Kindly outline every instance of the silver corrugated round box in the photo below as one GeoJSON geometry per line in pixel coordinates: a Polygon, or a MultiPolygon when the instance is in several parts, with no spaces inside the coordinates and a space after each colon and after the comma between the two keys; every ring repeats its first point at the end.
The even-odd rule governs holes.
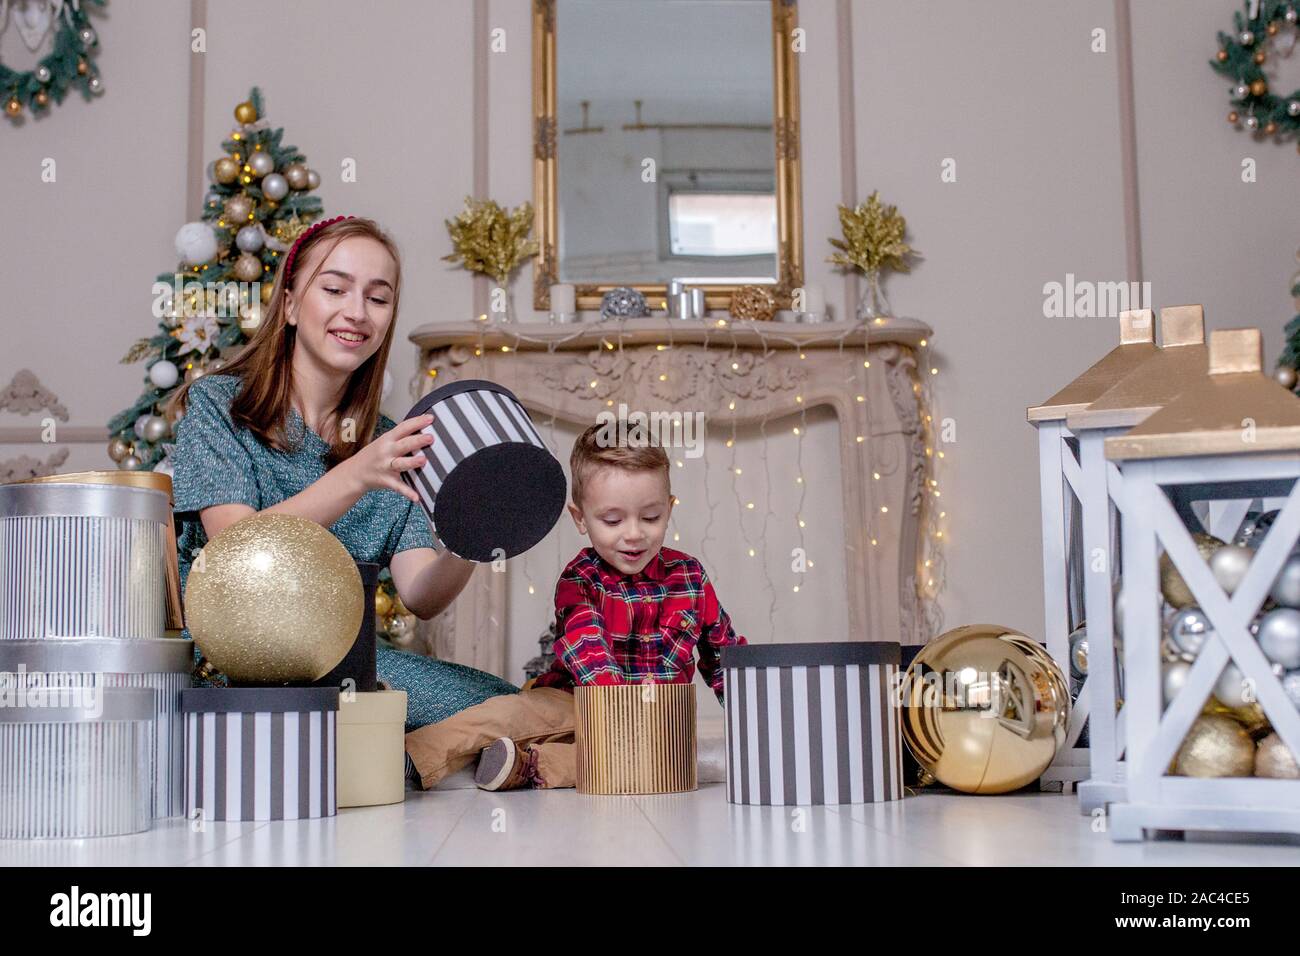
{"type": "Polygon", "coordinates": [[[171,533],[172,514],[166,494],[159,490],[92,483],[23,483],[0,485],[0,640],[42,639],[56,637],[162,638],[166,627],[168,537],[171,533]]]}
{"type": "Polygon", "coordinates": [[[29,838],[76,838],[122,835],[148,830],[152,822],[153,781],[151,776],[156,693],[148,688],[36,688],[24,692],[12,687],[0,694],[0,839],[29,838]]]}
{"type": "Polygon", "coordinates": [[[155,695],[155,747],[150,764],[153,784],[152,813],[156,818],[178,816],[184,813],[184,722],[180,712],[180,691],[190,686],[194,659],[193,642],[172,638],[134,640],[79,639],[0,641],[0,691],[43,688],[122,687],[149,688],[155,695]]]}

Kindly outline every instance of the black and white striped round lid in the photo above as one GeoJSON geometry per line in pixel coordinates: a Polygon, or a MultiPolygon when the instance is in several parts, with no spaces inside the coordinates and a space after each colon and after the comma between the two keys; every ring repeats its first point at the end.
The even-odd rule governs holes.
{"type": "Polygon", "coordinates": [[[402,472],[402,479],[416,491],[437,537],[449,551],[463,558],[480,562],[516,556],[535,546],[554,526],[564,508],[566,480],[561,466],[542,440],[525,409],[507,388],[485,380],[464,380],[447,384],[422,397],[405,417],[433,414],[435,420],[423,430],[435,436],[433,444],[422,450],[427,460],[423,468],[402,472]]]}

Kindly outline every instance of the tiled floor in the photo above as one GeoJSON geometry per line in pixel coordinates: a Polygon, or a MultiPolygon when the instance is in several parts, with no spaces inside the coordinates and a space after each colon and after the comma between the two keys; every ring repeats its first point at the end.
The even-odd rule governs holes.
{"type": "Polygon", "coordinates": [[[0,842],[0,865],[180,865],[621,864],[641,866],[695,864],[786,865],[1300,865],[1300,841],[1241,837],[1115,844],[1078,813],[1074,796],[1025,793],[994,798],[927,792],[897,803],[826,808],[774,808],[729,806],[722,785],[710,784],[690,794],[635,798],[582,796],[573,791],[523,791],[495,794],[471,789],[410,794],[403,805],[342,811],[331,820],[278,823],[210,824],[198,833],[184,820],[164,821],[150,833],[89,841],[0,842]]]}

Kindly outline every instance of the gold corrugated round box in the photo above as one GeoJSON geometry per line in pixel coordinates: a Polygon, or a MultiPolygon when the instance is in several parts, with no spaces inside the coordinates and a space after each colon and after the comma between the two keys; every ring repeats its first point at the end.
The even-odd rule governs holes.
{"type": "Polygon", "coordinates": [[[605,686],[584,686],[575,688],[576,789],[581,793],[599,795],[635,795],[682,792],[697,790],[696,699],[693,684],[628,684],[605,686]]]}

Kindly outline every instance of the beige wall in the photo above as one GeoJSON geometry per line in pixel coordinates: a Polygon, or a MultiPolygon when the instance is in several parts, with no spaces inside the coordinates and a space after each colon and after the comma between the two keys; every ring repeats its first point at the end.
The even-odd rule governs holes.
{"type": "MultiPolygon", "coordinates": [[[[906,214],[924,262],[886,287],[896,309],[933,325],[939,416],[954,418],[958,435],[940,470],[948,521],[947,622],[996,621],[1038,634],[1042,613],[1034,439],[1023,409],[1048,395],[1114,344],[1112,321],[1042,318],[1042,286],[1070,274],[1097,281],[1126,280],[1115,8],[1112,0],[908,4],[854,0],[846,35],[838,0],[804,0],[800,13],[809,44],[801,59],[807,280],[825,285],[832,305],[851,309],[854,286],[824,264],[839,202],[878,190],[906,214]],[[851,55],[852,109],[841,112],[840,67],[851,55]],[[1108,30],[1108,53],[1089,52],[1092,28],[1108,30]],[[957,183],[940,182],[940,161],[956,159],[957,183]]],[[[440,259],[447,245],[442,222],[475,190],[512,205],[531,198],[529,0],[488,0],[482,23],[506,29],[506,53],[476,51],[471,3],[327,2],[303,3],[208,2],[202,164],[217,156],[235,104],[254,82],[262,87],[271,118],[321,172],[325,210],[375,216],[394,233],[406,256],[400,339],[425,321],[463,321],[482,308],[483,287],[440,259]],[[487,115],[475,116],[475,57],[485,58],[487,115]],[[344,157],[357,160],[358,182],[339,182],[344,157]],[[486,121],[486,152],[474,152],[475,119],[486,121]]],[[[71,426],[97,426],[136,397],[143,368],[115,363],[133,338],[153,332],[149,286],[173,262],[172,237],[185,218],[190,5],[172,0],[114,0],[99,26],[106,93],[90,105],[75,96],[43,120],[0,133],[5,248],[0,260],[4,325],[11,344],[0,356],[0,381],[26,366],[69,408],[71,426]],[[58,162],[58,183],[39,182],[44,157],[58,162]]],[[[1226,125],[1227,84],[1205,65],[1231,13],[1219,0],[1142,0],[1132,12],[1142,255],[1157,305],[1202,300],[1212,325],[1261,324],[1271,358],[1280,346],[1296,240],[1285,197],[1294,194],[1294,147],[1255,143],[1226,125]],[[1259,183],[1240,183],[1243,156],[1259,162],[1259,183]]],[[[760,640],[862,637],[844,634],[838,496],[827,493],[810,507],[811,550],[823,555],[800,603],[739,556],[739,536],[719,543],[719,523],[705,552],[726,605],[744,632],[760,640]]],[[[564,526],[511,576],[511,673],[513,678],[545,621],[555,572],[580,543],[564,526]]],[[[715,519],[735,528],[737,500],[783,483],[794,448],[787,431],[769,444],[766,468],[758,436],[743,438],[738,459],[755,482],[731,489],[726,458],[708,455],[715,519]]],[[[699,545],[705,478],[681,473],[683,548],[699,545]]],[[[804,461],[828,476],[836,474],[833,420],[816,420],[803,446],[804,461]]],[[[767,575],[780,571],[793,504],[777,494],[768,528],[767,575]]],[[[415,349],[402,349],[390,367],[397,384],[385,410],[404,415],[415,349]]],[[[74,445],[65,469],[108,466],[100,444],[74,445]]],[[[12,29],[0,37],[0,58],[17,67],[26,55],[12,29]]],[[[8,444],[0,457],[50,454],[40,444],[8,444]]],[[[33,418],[0,411],[0,428],[33,425],[33,418]]],[[[522,273],[515,301],[531,303],[531,275],[522,273]]],[[[563,459],[570,435],[556,433],[563,459]]]]}

